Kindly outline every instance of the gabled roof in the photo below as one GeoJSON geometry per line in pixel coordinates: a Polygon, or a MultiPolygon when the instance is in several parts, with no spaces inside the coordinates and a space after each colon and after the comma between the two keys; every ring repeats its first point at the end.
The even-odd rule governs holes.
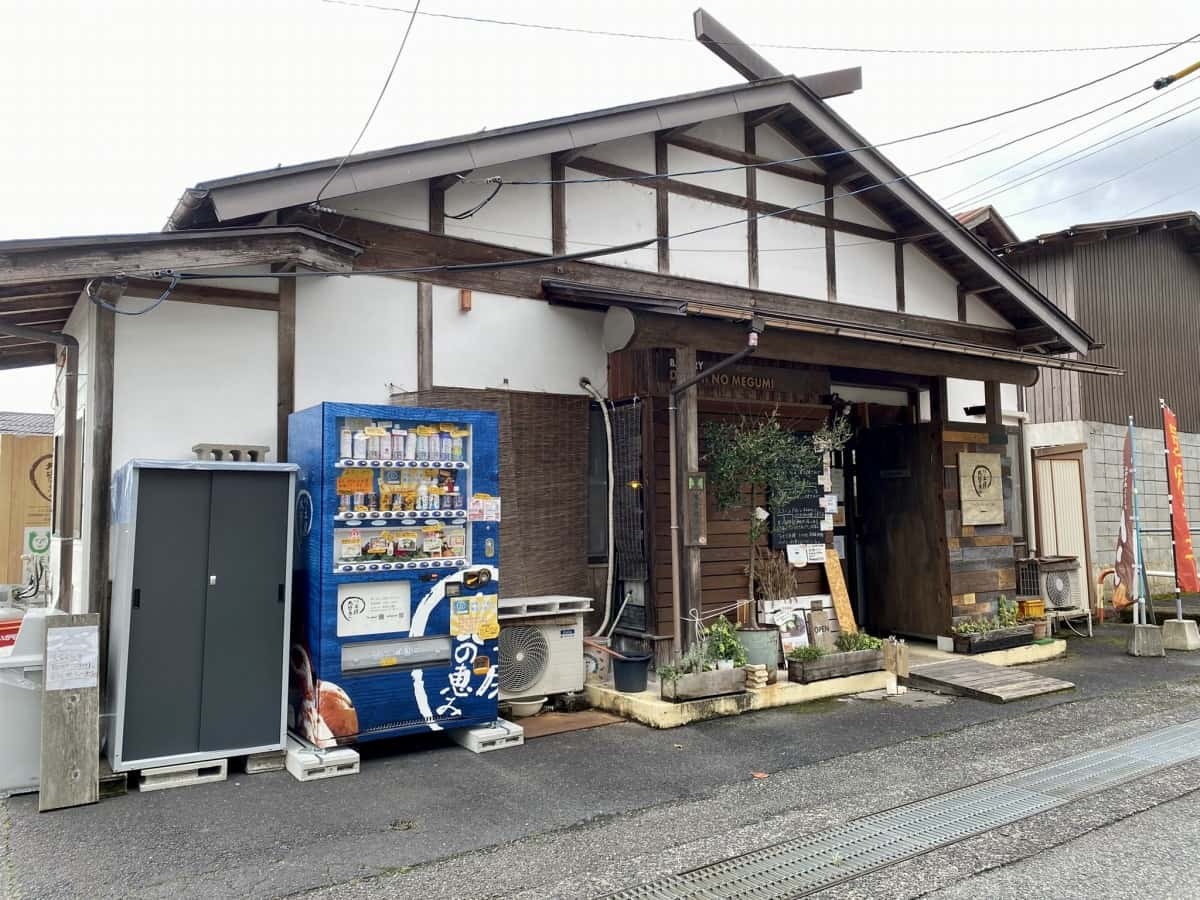
{"type": "Polygon", "coordinates": [[[54,416],[50,414],[0,411],[0,434],[31,435],[48,435],[53,434],[54,416]]]}
{"type": "Polygon", "coordinates": [[[995,250],[1017,242],[1019,238],[993,206],[988,205],[954,214],[958,221],[975,234],[991,248],[995,250]]]}
{"type": "Polygon", "coordinates": [[[1200,217],[1196,212],[1187,211],[1128,219],[1077,224],[1056,232],[1043,234],[1029,240],[1011,243],[1002,249],[1008,254],[1028,253],[1041,247],[1069,242],[1091,242],[1132,236],[1155,231],[1181,231],[1185,236],[1190,251],[1200,253],[1200,217]]]}
{"type": "MultiPolygon", "coordinates": [[[[819,156],[830,182],[855,197],[895,227],[899,237],[918,246],[954,275],[967,291],[975,291],[1031,339],[1051,352],[1086,352],[1096,342],[1077,324],[1055,306],[881,154],[799,78],[782,75],[749,83],[357,155],[349,158],[322,196],[330,198],[458,173],[532,157],[580,149],[597,143],[689,125],[729,115],[774,110],[773,123],[809,155],[819,156]]],[[[281,209],[310,204],[340,161],[331,159],[203,182],[183,194],[166,227],[177,229],[250,219],[281,209]]]]}

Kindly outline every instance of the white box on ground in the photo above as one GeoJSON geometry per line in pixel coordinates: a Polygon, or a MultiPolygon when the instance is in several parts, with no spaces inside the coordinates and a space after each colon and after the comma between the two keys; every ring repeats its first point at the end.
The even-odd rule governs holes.
{"type": "Polygon", "coordinates": [[[360,758],[357,751],[348,747],[338,747],[326,749],[320,749],[289,734],[287,739],[286,760],[285,764],[289,773],[299,781],[311,781],[346,775],[358,774],[360,768],[360,758]]]}
{"type": "Polygon", "coordinates": [[[58,609],[33,609],[22,615],[22,623],[12,646],[0,652],[0,795],[38,790],[40,781],[42,692],[44,664],[45,621],[47,617],[65,615],[58,609]]]}
{"type": "Polygon", "coordinates": [[[524,741],[524,731],[522,726],[498,718],[494,723],[469,729],[456,729],[449,732],[450,738],[460,745],[476,753],[482,753],[522,745],[524,741]]]}

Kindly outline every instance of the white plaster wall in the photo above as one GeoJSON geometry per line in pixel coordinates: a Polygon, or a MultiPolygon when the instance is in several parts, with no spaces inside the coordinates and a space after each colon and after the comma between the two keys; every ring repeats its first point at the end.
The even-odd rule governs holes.
{"type": "MultiPolygon", "coordinates": [[[[493,200],[469,219],[461,221],[445,218],[445,231],[447,235],[484,240],[500,245],[525,249],[548,254],[552,249],[550,185],[517,185],[507,184],[493,200]]],[[[506,180],[546,180],[550,178],[549,156],[542,156],[474,171],[468,177],[472,183],[463,183],[453,187],[445,192],[445,208],[447,213],[462,213],[486,198],[493,191],[493,185],[473,183],[497,175],[506,180]]]]}
{"type": "Polygon", "coordinates": [[[408,391],[417,389],[416,338],[417,334],[416,283],[387,277],[359,276],[351,278],[302,278],[297,286],[295,372],[296,410],[327,401],[387,404],[391,399],[390,382],[408,391]]]}
{"type": "Polygon", "coordinates": [[[894,246],[890,243],[873,241],[858,237],[839,233],[836,238],[836,275],[837,301],[841,303],[895,311],[896,307],[895,266],[894,246]]]}
{"type": "MultiPolygon", "coordinates": [[[[114,365],[113,468],[118,468],[131,458],[193,458],[192,445],[201,442],[261,444],[276,449],[276,313],[168,301],[151,313],[138,317],[119,316],[116,321],[116,348],[114,365]]],[[[122,301],[122,307],[138,302],[122,301]]]]}
{"type": "Polygon", "coordinates": [[[428,230],[428,181],[420,181],[354,194],[323,201],[323,205],[353,217],[424,230],[428,230]]]}
{"type": "Polygon", "coordinates": [[[656,168],[654,138],[653,134],[643,134],[619,140],[600,143],[587,150],[584,155],[603,161],[645,172],[654,172],[656,168]]]}
{"type": "Polygon", "coordinates": [[[759,270],[759,285],[762,289],[823,300],[827,299],[827,282],[824,243],[824,231],[810,226],[773,217],[758,219],[759,270]]]}
{"type": "Polygon", "coordinates": [[[734,149],[742,149],[744,145],[744,119],[739,115],[732,115],[704,121],[686,131],[688,135],[715,143],[734,149]]]}
{"type": "MultiPolygon", "coordinates": [[[[748,284],[747,229],[739,223],[671,241],[671,273],[677,275],[742,286],[748,284]]],[[[697,228],[726,224],[745,217],[745,213],[738,210],[672,194],[669,199],[669,219],[671,235],[697,228]]]]}
{"type": "MultiPolygon", "coordinates": [[[[674,180],[698,185],[740,196],[746,196],[746,169],[738,168],[706,174],[681,174],[687,172],[737,165],[727,160],[701,154],[673,145],[668,145],[668,168],[674,180]]],[[[744,143],[740,140],[736,143],[720,142],[731,149],[740,150],[744,143]]]]}
{"type": "Polygon", "coordinates": [[[804,205],[805,211],[817,214],[823,214],[824,194],[822,186],[760,169],[756,176],[756,195],[761,200],[789,208],[804,205]]]}
{"type": "Polygon", "coordinates": [[[822,170],[815,161],[807,160],[791,161],[797,158],[809,155],[786,140],[773,128],[769,125],[761,125],[756,128],[755,134],[756,148],[757,155],[774,160],[789,160],[789,164],[818,173],[822,170]]]}
{"type": "MultiPolygon", "coordinates": [[[[223,267],[200,270],[196,269],[188,269],[188,271],[202,271],[210,277],[197,282],[206,287],[226,287],[238,290],[259,291],[274,294],[278,291],[278,278],[271,277],[271,269],[269,263],[257,266],[223,267]],[[219,277],[223,274],[233,274],[260,275],[264,277],[243,278],[227,277],[219,277]]],[[[133,309],[142,308],[153,303],[154,298],[129,299],[128,305],[133,309]]]]}
{"type": "MultiPolygon", "coordinates": [[[[622,244],[657,235],[656,191],[622,182],[566,185],[566,228],[568,253],[622,244]]],[[[647,248],[594,258],[597,263],[655,271],[657,267],[657,245],[647,248]]],[[[566,168],[567,177],[582,174],[575,170],[566,168]]]]}
{"type": "Polygon", "coordinates": [[[874,213],[854,196],[836,195],[834,205],[835,217],[841,219],[890,231],[894,230],[890,225],[874,213]]]}
{"type": "Polygon", "coordinates": [[[958,320],[957,280],[917,248],[907,244],[904,248],[904,263],[906,311],[913,314],[952,320],[958,320]]]}
{"type": "MultiPolygon", "coordinates": [[[[948,409],[951,420],[985,422],[986,416],[966,416],[962,409],[971,406],[982,406],[985,402],[984,382],[971,380],[948,378],[948,409]]],[[[1001,411],[1014,422],[1018,420],[1010,414],[1018,412],[1018,389],[1016,385],[1001,383],[1001,411]]]]}
{"type": "Polygon", "coordinates": [[[566,394],[583,394],[578,379],[586,376],[599,391],[607,390],[607,356],[601,344],[603,313],[550,305],[544,301],[474,291],[470,312],[460,312],[457,289],[435,286],[433,294],[433,382],[438,387],[493,388],[566,394]]]}
{"type": "Polygon", "coordinates": [[[967,323],[1008,330],[1012,330],[1014,326],[975,294],[967,294],[965,303],[967,323]]]}

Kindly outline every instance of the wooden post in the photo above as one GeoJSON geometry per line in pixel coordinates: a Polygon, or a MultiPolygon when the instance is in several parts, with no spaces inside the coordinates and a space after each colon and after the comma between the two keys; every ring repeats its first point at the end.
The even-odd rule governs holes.
{"type": "MultiPolygon", "coordinates": [[[[836,230],[827,224],[825,230],[826,267],[827,273],[827,298],[829,302],[837,302],[836,255],[836,230]]],[[[826,183],[824,190],[824,213],[830,224],[835,217],[834,189],[832,184],[826,183]]]]}
{"type": "Polygon", "coordinates": [[[1003,429],[1003,422],[1001,400],[1001,387],[998,381],[986,381],[984,385],[985,399],[985,415],[986,423],[996,429],[1003,429]]]}
{"type": "Polygon", "coordinates": [[[563,181],[565,177],[565,167],[561,155],[556,154],[551,156],[551,214],[552,252],[557,255],[566,253],[567,240],[566,235],[566,192],[567,186],[563,181]]]}
{"type": "Polygon", "coordinates": [[[288,452],[288,417],[295,409],[295,342],[296,320],[296,278],[283,276],[279,281],[279,307],[277,317],[277,416],[276,461],[286,461],[288,452]]]}
{"type": "Polygon", "coordinates": [[[428,181],[428,206],[429,234],[444,234],[445,212],[445,191],[440,178],[433,178],[428,181]]]}
{"type": "Polygon", "coordinates": [[[92,474],[88,523],[88,542],[87,611],[100,615],[100,683],[104,685],[107,659],[107,628],[110,606],[109,576],[110,518],[112,455],[113,384],[115,352],[115,313],[96,304],[92,337],[89,415],[91,422],[90,467],[92,474]]]}
{"type": "Polygon", "coordinates": [[[898,312],[904,312],[906,308],[904,254],[904,242],[897,241],[894,245],[894,267],[896,286],[896,307],[898,312]]]}
{"type": "MultiPolygon", "coordinates": [[[[687,492],[684,488],[688,473],[697,471],[699,467],[699,446],[697,392],[694,386],[677,397],[676,406],[677,497],[679,521],[687,525],[687,492]]],[[[680,578],[681,613],[685,620],[690,622],[692,608],[702,615],[701,560],[702,548],[685,539],[680,549],[680,572],[675,576],[680,578]]],[[[676,379],[680,381],[693,377],[697,370],[697,354],[693,347],[675,349],[676,379]]],[[[683,630],[685,644],[690,645],[695,639],[695,627],[689,624],[683,630]]]]}
{"type": "Polygon", "coordinates": [[[932,379],[930,386],[930,422],[939,425],[944,425],[950,418],[948,406],[948,387],[946,377],[939,376],[932,379]]]}
{"type": "Polygon", "coordinates": [[[42,699],[39,812],[97,802],[99,790],[99,614],[90,614],[54,616],[46,618],[45,664],[42,699]]]}
{"type": "MultiPolygon", "coordinates": [[[[656,198],[656,223],[658,242],[658,271],[665,274],[670,272],[670,251],[668,238],[669,232],[669,192],[664,178],[655,179],[656,198]]],[[[669,171],[668,147],[665,135],[661,132],[655,134],[655,152],[656,174],[664,177],[669,171]]]]}
{"type": "Polygon", "coordinates": [[[432,284],[420,281],[417,285],[417,363],[418,367],[417,386],[418,391],[429,391],[433,386],[433,331],[432,284]]]}
{"type": "MultiPolygon", "coordinates": [[[[759,280],[758,218],[754,210],[754,204],[757,199],[757,168],[750,166],[745,169],[746,181],[746,195],[749,202],[747,212],[748,285],[751,288],[757,288],[759,280]]],[[[744,151],[749,154],[756,154],[756,127],[745,120],[744,127],[744,151]]]]}

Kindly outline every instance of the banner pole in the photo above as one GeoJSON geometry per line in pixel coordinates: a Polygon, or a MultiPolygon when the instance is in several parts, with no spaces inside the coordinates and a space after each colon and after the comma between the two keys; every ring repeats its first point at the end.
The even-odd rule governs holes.
{"type": "Polygon", "coordinates": [[[1134,624],[1147,624],[1143,580],[1140,533],[1140,522],[1136,473],[1136,444],[1133,415],[1128,417],[1129,440],[1131,449],[1130,463],[1133,503],[1133,536],[1135,597],[1134,624]]]}
{"type": "Polygon", "coordinates": [[[1167,496],[1169,515],[1176,610],[1176,619],[1181,621],[1183,617],[1178,565],[1178,549],[1176,543],[1175,533],[1173,483],[1167,430],[1165,398],[1159,398],[1163,422],[1163,449],[1167,483],[1168,487],[1167,496]]]}

